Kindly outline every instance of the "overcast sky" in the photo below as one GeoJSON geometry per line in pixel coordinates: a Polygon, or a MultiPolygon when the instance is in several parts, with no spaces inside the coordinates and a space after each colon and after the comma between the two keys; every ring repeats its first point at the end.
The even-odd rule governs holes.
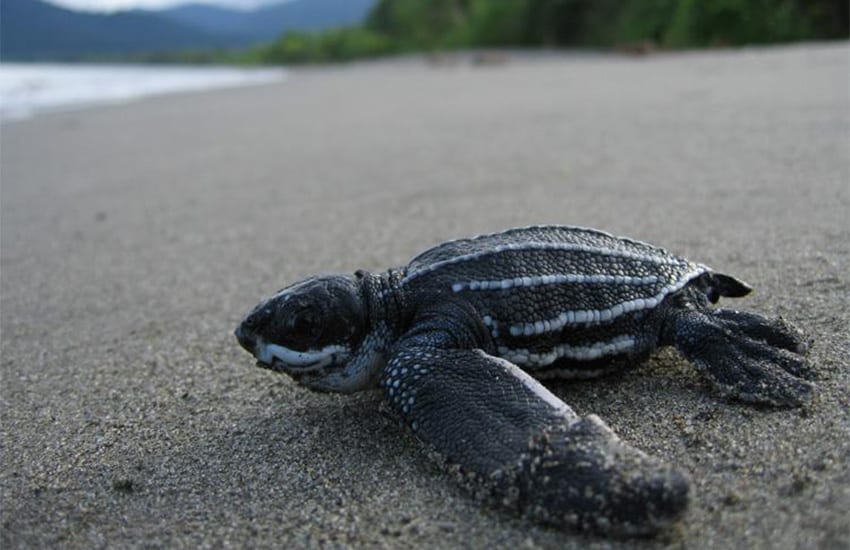
{"type": "Polygon", "coordinates": [[[93,11],[111,11],[135,8],[156,8],[188,3],[202,3],[213,4],[236,8],[243,8],[248,9],[260,4],[276,3],[283,0],[167,0],[47,0],[54,4],[73,9],[93,11]]]}

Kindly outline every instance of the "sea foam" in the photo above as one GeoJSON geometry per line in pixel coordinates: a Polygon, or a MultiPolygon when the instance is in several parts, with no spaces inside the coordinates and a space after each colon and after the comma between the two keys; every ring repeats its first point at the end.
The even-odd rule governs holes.
{"type": "Polygon", "coordinates": [[[287,74],[284,69],[245,69],[229,67],[64,64],[18,63],[2,63],[0,67],[0,118],[4,121],[26,118],[40,112],[65,109],[104,103],[122,102],[153,95],[275,82],[285,79],[287,74]]]}

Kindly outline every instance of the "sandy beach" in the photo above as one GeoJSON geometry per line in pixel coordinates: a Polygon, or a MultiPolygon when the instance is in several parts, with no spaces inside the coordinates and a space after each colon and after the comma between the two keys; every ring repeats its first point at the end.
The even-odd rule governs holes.
{"type": "Polygon", "coordinates": [[[383,548],[847,548],[850,543],[850,396],[848,287],[850,270],[850,119],[847,42],[783,47],[635,56],[577,54],[507,55],[487,64],[409,59],[293,71],[284,83],[175,95],[33,117],[0,126],[0,306],[2,354],[0,433],[2,548],[378,547],[383,548]],[[546,528],[480,506],[435,465],[383,407],[378,392],[341,396],[311,394],[286,377],[257,369],[231,334],[238,321],[260,298],[308,274],[401,266],[422,249],[450,239],[537,222],[592,226],[654,243],[751,283],[756,293],[724,305],[785,316],[814,339],[810,357],[820,376],[816,401],[806,409],[772,410],[723,401],[712,394],[692,366],[668,349],[634,370],[591,382],[550,382],[549,387],[582,415],[596,413],[628,442],[683,469],[692,481],[692,504],[683,522],[655,539],[627,541],[546,528]]]}

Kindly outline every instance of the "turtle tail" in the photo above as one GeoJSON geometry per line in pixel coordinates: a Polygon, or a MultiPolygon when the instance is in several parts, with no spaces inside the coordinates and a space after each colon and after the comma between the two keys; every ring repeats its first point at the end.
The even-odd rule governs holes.
{"type": "Polygon", "coordinates": [[[714,272],[707,272],[701,277],[701,281],[705,294],[711,303],[717,303],[720,297],[728,297],[737,298],[745,296],[752,292],[752,287],[746,283],[738,279],[728,275],[714,272]]]}

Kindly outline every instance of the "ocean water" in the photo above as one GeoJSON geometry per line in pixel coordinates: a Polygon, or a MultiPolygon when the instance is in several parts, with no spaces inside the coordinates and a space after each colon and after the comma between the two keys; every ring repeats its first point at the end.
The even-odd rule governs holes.
{"type": "Polygon", "coordinates": [[[66,109],[103,103],[124,102],[139,98],[153,95],[275,82],[286,78],[286,71],[282,69],[244,69],[228,67],[63,64],[17,63],[1,63],[0,68],[0,120],[5,121],[25,118],[41,112],[66,109]]]}

